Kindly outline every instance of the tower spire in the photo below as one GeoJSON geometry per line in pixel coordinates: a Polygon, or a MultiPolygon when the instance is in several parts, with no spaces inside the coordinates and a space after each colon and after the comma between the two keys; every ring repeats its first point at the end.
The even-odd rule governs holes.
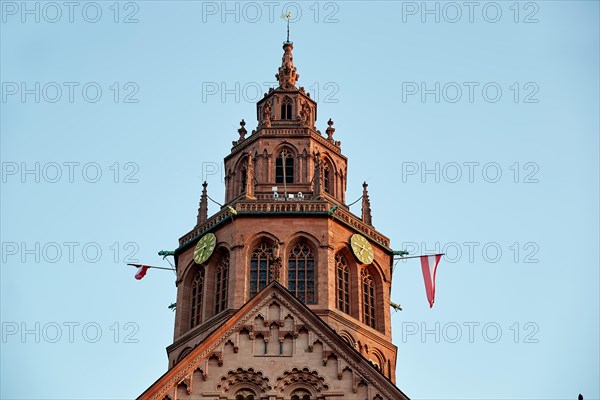
{"type": "Polygon", "coordinates": [[[300,75],[296,73],[296,68],[293,64],[293,57],[292,53],[293,45],[291,42],[284,42],[283,47],[284,53],[282,59],[282,64],[280,68],[279,66],[278,72],[275,76],[278,81],[279,81],[280,87],[286,90],[294,88],[296,83],[300,76],[300,75]]]}
{"type": "Polygon", "coordinates": [[[280,87],[286,90],[294,88],[296,83],[300,76],[300,75],[296,73],[296,68],[293,64],[293,54],[292,56],[293,43],[289,39],[289,22],[291,18],[291,13],[287,13],[281,17],[287,20],[287,40],[283,44],[284,53],[282,59],[282,65],[279,67],[278,72],[275,76],[279,83],[280,87]]]}

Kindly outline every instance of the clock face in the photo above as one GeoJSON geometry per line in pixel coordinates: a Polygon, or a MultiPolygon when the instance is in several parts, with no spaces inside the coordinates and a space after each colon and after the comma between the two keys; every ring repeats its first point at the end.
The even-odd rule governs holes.
{"type": "Polygon", "coordinates": [[[350,244],[355,255],[360,262],[364,264],[370,264],[373,260],[374,256],[372,247],[368,240],[363,236],[359,234],[355,234],[351,236],[350,244]]]}
{"type": "Polygon", "coordinates": [[[212,233],[208,233],[201,237],[198,241],[194,251],[194,259],[195,263],[200,264],[204,263],[210,257],[214,250],[216,245],[216,236],[212,233]]]}

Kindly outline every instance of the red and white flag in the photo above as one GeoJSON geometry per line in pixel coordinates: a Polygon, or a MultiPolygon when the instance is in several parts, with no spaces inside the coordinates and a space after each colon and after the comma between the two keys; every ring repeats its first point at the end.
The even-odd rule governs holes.
{"type": "Polygon", "coordinates": [[[436,272],[438,264],[443,254],[435,254],[437,255],[424,256],[420,256],[421,263],[425,286],[427,297],[431,309],[433,306],[435,294],[435,286],[436,272]]]}
{"type": "Polygon", "coordinates": [[[128,263],[127,265],[133,266],[137,268],[137,270],[135,275],[135,279],[140,280],[146,275],[148,269],[151,268],[162,270],[170,270],[174,272],[175,272],[175,268],[167,268],[154,266],[138,264],[128,263]]]}
{"type": "Polygon", "coordinates": [[[135,277],[136,280],[140,280],[145,276],[147,271],[151,266],[138,264],[127,264],[133,266],[138,267],[135,277]]]}

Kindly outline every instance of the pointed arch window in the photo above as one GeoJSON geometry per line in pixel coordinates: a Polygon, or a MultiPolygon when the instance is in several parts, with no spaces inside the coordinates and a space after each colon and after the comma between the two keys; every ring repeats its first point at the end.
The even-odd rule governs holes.
{"type": "Polygon", "coordinates": [[[325,193],[330,193],[330,173],[329,168],[326,167],[324,170],[323,184],[325,193]]]}
{"type": "Polygon", "coordinates": [[[284,171],[285,173],[285,183],[294,183],[294,160],[292,154],[289,150],[283,150],[283,156],[281,151],[276,158],[276,183],[284,183],[284,171]],[[285,160],[285,172],[284,169],[284,158],[285,160]]]}
{"type": "Polygon", "coordinates": [[[373,328],[376,328],[375,309],[376,300],[375,293],[375,286],[373,277],[370,273],[367,268],[363,268],[361,273],[363,290],[363,322],[373,328]]]}
{"type": "Polygon", "coordinates": [[[245,165],[241,170],[240,185],[241,183],[240,190],[240,194],[242,194],[246,192],[247,180],[247,168],[245,165]]]}
{"type": "Polygon", "coordinates": [[[301,301],[307,304],[316,304],[315,287],[315,262],[313,253],[309,246],[302,242],[295,245],[290,252],[288,258],[288,290],[301,301]]]}
{"type": "Polygon", "coordinates": [[[203,266],[200,266],[197,272],[196,272],[192,281],[191,290],[191,308],[190,329],[198,325],[202,322],[203,300],[204,293],[205,271],[203,266]]]}
{"type": "Polygon", "coordinates": [[[215,309],[215,315],[223,311],[227,308],[228,283],[229,267],[229,261],[230,257],[228,251],[224,251],[226,252],[220,257],[215,273],[216,288],[215,309]]]}
{"type": "Polygon", "coordinates": [[[250,297],[254,296],[270,282],[269,270],[272,259],[272,246],[266,242],[262,242],[255,247],[252,253],[250,261],[250,297]]]}
{"type": "Polygon", "coordinates": [[[281,119],[284,120],[291,120],[292,118],[292,101],[289,97],[285,97],[282,103],[281,108],[281,119]]]}
{"type": "Polygon", "coordinates": [[[346,259],[343,255],[338,253],[335,257],[337,279],[336,280],[336,284],[337,308],[345,313],[350,314],[349,284],[349,269],[348,264],[346,259]]]}

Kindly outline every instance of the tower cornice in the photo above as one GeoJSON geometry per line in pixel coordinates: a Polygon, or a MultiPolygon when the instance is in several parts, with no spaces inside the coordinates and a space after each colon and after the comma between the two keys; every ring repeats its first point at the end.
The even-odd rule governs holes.
{"type": "Polygon", "coordinates": [[[251,136],[236,144],[231,148],[231,153],[224,157],[225,162],[261,138],[278,138],[282,139],[286,138],[309,137],[315,140],[316,142],[335,153],[343,159],[347,161],[347,158],[341,152],[341,147],[334,142],[332,142],[323,137],[318,130],[310,128],[304,128],[296,127],[291,124],[290,128],[282,127],[261,128],[253,133],[251,136]]]}
{"type": "Polygon", "coordinates": [[[363,222],[360,218],[344,208],[336,208],[334,212],[329,214],[333,207],[337,205],[334,201],[319,200],[279,201],[269,200],[240,200],[225,207],[208,219],[205,223],[194,228],[179,239],[180,246],[175,250],[177,255],[191,246],[204,234],[213,230],[218,226],[230,223],[236,218],[259,217],[267,216],[272,217],[316,217],[331,218],[347,226],[356,232],[365,235],[386,252],[392,254],[392,250],[389,246],[390,241],[388,237],[382,234],[372,227],[363,222]],[[232,208],[236,213],[234,218],[232,208]]]}

